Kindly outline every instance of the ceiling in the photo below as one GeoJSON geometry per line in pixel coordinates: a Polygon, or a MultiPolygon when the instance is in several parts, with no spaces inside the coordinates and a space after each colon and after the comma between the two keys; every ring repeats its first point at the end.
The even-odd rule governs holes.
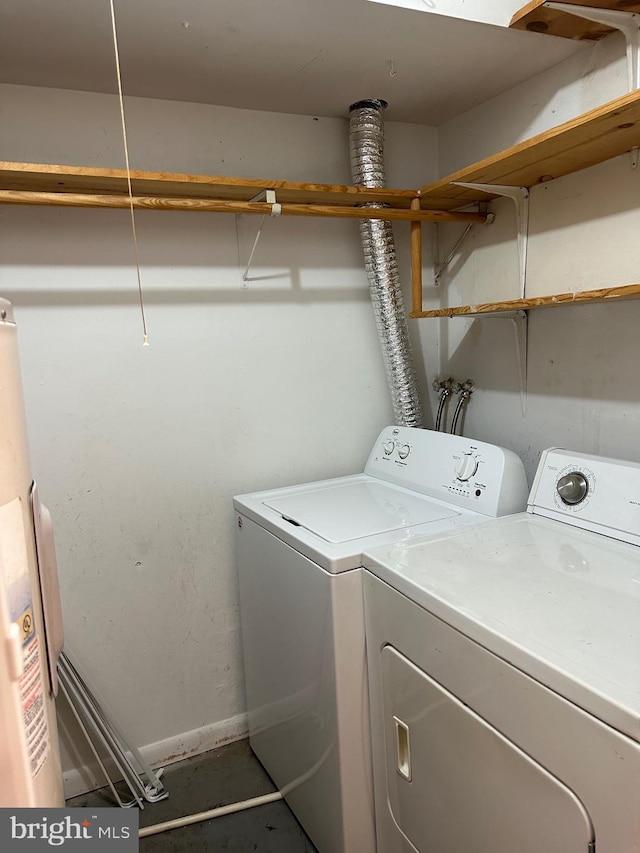
{"type": "MultiPolygon", "coordinates": [[[[367,97],[388,100],[387,120],[437,125],[587,48],[577,42],[359,0],[114,0],[124,94],[318,116],[346,116],[350,103],[367,97]]],[[[0,82],[110,93],[117,92],[109,0],[2,0],[0,7],[0,82]]]]}

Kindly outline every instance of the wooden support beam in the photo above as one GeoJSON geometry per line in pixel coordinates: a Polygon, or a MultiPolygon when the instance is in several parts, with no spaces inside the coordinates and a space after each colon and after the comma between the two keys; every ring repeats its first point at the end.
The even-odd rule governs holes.
{"type": "MultiPolygon", "coordinates": [[[[413,312],[422,311],[422,225],[421,221],[413,220],[411,223],[411,269],[412,291],[412,308],[413,312]]],[[[411,201],[411,209],[414,213],[420,211],[421,203],[419,197],[411,201]]]]}
{"type": "Polygon", "coordinates": [[[510,312],[563,305],[573,305],[594,302],[621,301],[640,298],[640,284],[633,284],[624,286],[549,295],[504,301],[435,309],[427,311],[413,311],[409,316],[413,318],[437,318],[461,316],[465,317],[510,312]]]}
{"type": "MultiPolygon", "coordinates": [[[[380,207],[370,207],[309,204],[283,204],[279,214],[285,216],[315,216],[341,218],[419,221],[461,221],[484,222],[487,214],[430,210],[414,210],[380,207]]],[[[272,204],[261,202],[218,200],[196,198],[177,198],[134,196],[132,202],[135,209],[212,212],[270,215],[272,204]]],[[[0,204],[21,204],[47,206],[99,207],[110,208],[129,208],[130,201],[127,195],[102,195],[67,193],[28,192],[12,190],[0,190],[0,204]]]]}

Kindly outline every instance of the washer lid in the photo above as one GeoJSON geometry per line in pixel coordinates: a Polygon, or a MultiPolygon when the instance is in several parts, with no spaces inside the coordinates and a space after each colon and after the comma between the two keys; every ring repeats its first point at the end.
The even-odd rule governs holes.
{"type": "Polygon", "coordinates": [[[362,538],[389,531],[437,521],[459,515],[455,509],[437,504],[423,496],[372,479],[364,482],[348,482],[328,485],[324,488],[302,491],[284,497],[264,500],[264,505],[277,512],[285,519],[332,543],[339,543],[362,538]]]}
{"type": "Polygon", "coordinates": [[[640,740],[640,547],[524,513],[475,525],[457,533],[423,538],[365,552],[363,562],[370,571],[452,626],[550,688],[636,740],[640,740]]]}

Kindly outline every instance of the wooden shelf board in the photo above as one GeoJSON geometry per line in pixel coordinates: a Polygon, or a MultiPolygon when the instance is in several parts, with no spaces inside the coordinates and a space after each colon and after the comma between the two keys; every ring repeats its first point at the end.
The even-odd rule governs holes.
{"type": "Polygon", "coordinates": [[[505,313],[536,308],[550,307],[562,305],[594,303],[615,300],[621,301],[640,298],[640,283],[618,287],[527,298],[496,302],[412,312],[409,316],[416,319],[423,318],[436,318],[462,316],[466,317],[505,313]]]}
{"type": "MultiPolygon", "coordinates": [[[[597,40],[611,33],[613,29],[605,25],[583,19],[567,12],[543,7],[545,0],[533,0],[515,13],[510,22],[509,27],[562,37],[581,40],[597,40]]],[[[573,5],[589,7],[595,7],[601,10],[608,10],[632,12],[640,12],[640,3],[623,0],[566,0],[573,5]]]]}
{"type": "MultiPolygon", "coordinates": [[[[450,210],[494,197],[484,192],[455,186],[454,181],[531,187],[609,159],[640,145],[640,91],[634,91],[497,154],[462,169],[417,191],[409,189],[385,189],[373,190],[360,187],[215,176],[138,171],[132,172],[132,193],[138,197],[199,199],[248,202],[265,189],[275,189],[279,203],[353,206],[368,203],[384,203],[398,209],[410,209],[412,200],[419,196],[422,210],[450,210]]],[[[0,162],[0,189],[25,192],[127,195],[126,171],[117,169],[0,162]]]]}
{"type": "MultiPolygon", "coordinates": [[[[209,212],[268,215],[272,213],[272,204],[264,201],[240,201],[232,199],[181,197],[130,196],[123,194],[110,195],[94,193],[86,194],[67,192],[41,192],[0,189],[0,204],[127,209],[131,206],[137,209],[161,211],[209,212]]],[[[280,203],[279,216],[306,216],[363,219],[397,220],[413,222],[434,221],[463,221],[481,223],[486,221],[487,214],[463,211],[416,210],[377,204],[368,206],[356,205],[320,204],[317,200],[312,203],[280,203]]]]}
{"type": "Polygon", "coordinates": [[[640,90],[636,90],[584,114],[424,187],[420,191],[422,209],[450,210],[476,201],[487,200],[494,196],[481,191],[454,186],[453,182],[458,181],[530,187],[588,167],[620,155],[640,145],[640,90]]]}
{"type": "MultiPolygon", "coordinates": [[[[132,194],[139,196],[239,201],[249,201],[263,190],[275,189],[278,203],[356,205],[372,202],[388,203],[396,208],[409,208],[417,194],[416,190],[390,189],[367,189],[362,187],[214,176],[138,171],[132,171],[132,194]]],[[[40,164],[29,164],[0,161],[0,189],[30,192],[98,194],[103,195],[126,195],[128,192],[126,170],[40,164]]]]}

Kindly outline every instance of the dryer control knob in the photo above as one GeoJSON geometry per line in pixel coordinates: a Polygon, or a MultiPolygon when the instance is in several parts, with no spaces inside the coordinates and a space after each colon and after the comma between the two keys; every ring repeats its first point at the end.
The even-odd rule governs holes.
{"type": "Polygon", "coordinates": [[[393,451],[395,446],[393,441],[384,441],[382,447],[383,445],[383,450],[386,455],[390,455],[393,451]]]}
{"type": "Polygon", "coordinates": [[[398,456],[403,460],[407,458],[411,450],[410,446],[407,444],[398,447],[398,456]]]}
{"type": "Polygon", "coordinates": [[[558,494],[563,502],[568,505],[575,505],[581,502],[587,495],[589,488],[588,482],[584,475],[578,471],[574,471],[564,476],[559,479],[556,486],[558,494]]]}
{"type": "Polygon", "coordinates": [[[478,460],[471,454],[463,454],[457,462],[455,468],[455,473],[458,480],[463,481],[467,481],[476,473],[478,466],[478,460]]]}

